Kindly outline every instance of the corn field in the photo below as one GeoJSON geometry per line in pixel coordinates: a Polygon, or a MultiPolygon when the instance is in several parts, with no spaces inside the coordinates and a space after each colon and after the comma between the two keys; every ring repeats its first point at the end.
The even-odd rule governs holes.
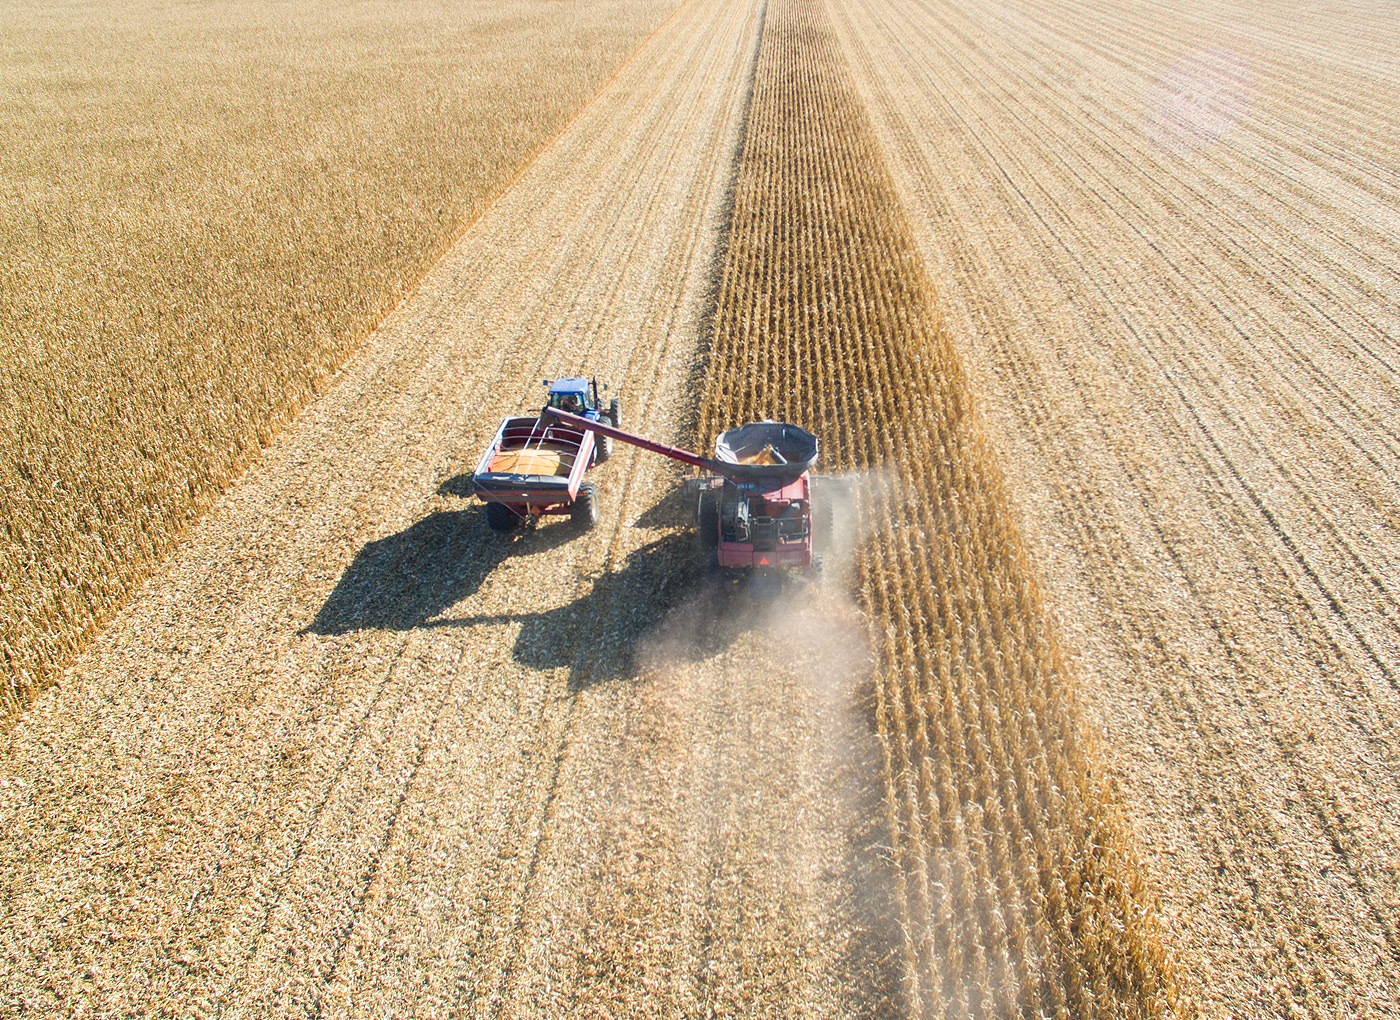
{"type": "Polygon", "coordinates": [[[463,227],[665,14],[665,3],[609,3],[558,17],[554,5],[525,2],[502,5],[373,5],[328,32],[320,13],[266,5],[181,13],[140,5],[47,17],[40,11],[5,15],[0,41],[13,55],[0,70],[0,87],[13,97],[0,137],[6,156],[0,187],[0,576],[0,699],[11,711],[127,599],[197,518],[325,381],[463,227]]]}
{"type": "Polygon", "coordinates": [[[738,0],[280,5],[9,5],[0,21],[0,669],[0,1014],[22,1016],[621,1018],[1393,1017],[1400,978],[1400,431],[1400,178],[1400,57],[1386,5],[1262,6],[1249,0],[738,0]],[[540,407],[543,379],[595,375],[630,431],[706,453],[718,432],[757,418],[785,419],[819,435],[814,506],[842,475],[856,497],[825,567],[742,588],[696,548],[696,509],[675,463],[623,443],[590,471],[600,515],[589,531],[551,518],[500,536],[474,493],[473,470],[502,420],[540,407]]]}

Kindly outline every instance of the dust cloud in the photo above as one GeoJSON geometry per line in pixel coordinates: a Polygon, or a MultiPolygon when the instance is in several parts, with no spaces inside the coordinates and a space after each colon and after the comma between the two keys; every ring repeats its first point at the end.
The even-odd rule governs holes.
{"type": "MultiPolygon", "coordinates": [[[[901,929],[893,911],[880,752],[874,729],[874,665],[867,623],[851,588],[863,528],[855,507],[871,488],[889,489],[882,478],[850,475],[816,479],[816,498],[831,515],[832,529],[816,538],[824,568],[809,575],[788,573],[771,597],[752,594],[764,586],[732,590],[712,571],[638,643],[634,664],[674,728],[680,729],[688,775],[687,839],[701,848],[706,872],[709,973],[755,976],[773,965],[737,918],[768,915],[773,947],[789,942],[805,947],[812,986],[861,990],[863,1012],[882,1002],[875,1015],[899,1013],[901,929]]],[[[829,1003],[838,1012],[851,1004],[829,1003]]]]}

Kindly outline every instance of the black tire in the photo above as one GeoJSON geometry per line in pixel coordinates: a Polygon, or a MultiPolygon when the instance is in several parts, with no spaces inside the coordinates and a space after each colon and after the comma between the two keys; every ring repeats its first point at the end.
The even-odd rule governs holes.
{"type": "Polygon", "coordinates": [[[613,452],[614,448],[614,441],[613,437],[609,436],[598,435],[595,445],[595,463],[600,464],[609,459],[613,452]]]}
{"type": "Polygon", "coordinates": [[[502,534],[516,531],[524,522],[524,518],[505,504],[492,502],[486,504],[486,514],[488,524],[492,530],[502,534]]]}
{"type": "Polygon", "coordinates": [[[621,422],[620,415],[620,398],[613,398],[610,402],[609,408],[607,415],[614,427],[620,427],[621,422]]]}
{"type": "Polygon", "coordinates": [[[717,494],[712,491],[703,491],[699,494],[696,513],[697,541],[702,550],[715,550],[719,544],[719,537],[720,514],[717,494]]]}
{"type": "Polygon", "coordinates": [[[586,482],[581,485],[577,498],[570,507],[570,521],[580,530],[589,530],[598,522],[598,503],[596,486],[591,482],[586,482]]]}

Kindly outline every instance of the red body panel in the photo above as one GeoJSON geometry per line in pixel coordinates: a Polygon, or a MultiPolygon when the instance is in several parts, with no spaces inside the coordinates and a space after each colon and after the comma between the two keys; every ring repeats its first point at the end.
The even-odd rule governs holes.
{"type": "Polygon", "coordinates": [[[747,499],[755,521],[766,519],[783,521],[794,534],[776,534],[771,542],[720,540],[717,550],[718,565],[725,569],[786,568],[808,567],[812,562],[812,550],[810,520],[810,478],[805,471],[800,477],[778,488],[766,489],[756,486],[741,497],[747,499]]]}
{"type": "Polygon", "coordinates": [[[593,465],[595,440],[592,432],[556,421],[544,421],[537,416],[505,418],[479,461],[473,476],[475,492],[482,501],[506,504],[522,514],[567,514],[577,497],[584,473],[593,465]],[[506,470],[491,470],[501,454],[517,453],[527,458],[532,454],[558,461],[560,468],[567,467],[567,474],[539,475],[506,470]]]}

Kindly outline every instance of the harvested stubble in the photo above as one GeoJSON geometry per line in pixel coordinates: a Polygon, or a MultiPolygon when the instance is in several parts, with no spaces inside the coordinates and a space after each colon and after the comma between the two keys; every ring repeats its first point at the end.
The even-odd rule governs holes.
{"type": "Polygon", "coordinates": [[[882,480],[868,489],[857,578],[878,654],[874,720],[885,758],[884,781],[910,1013],[929,1016],[994,1015],[1164,1016],[1184,1008],[1129,838],[1111,792],[1096,777],[1062,654],[1047,620],[995,466],[980,431],[952,339],[943,325],[865,112],[854,92],[819,0],[780,0],[769,7],[735,196],[732,225],[717,302],[699,430],[708,439],[732,422],[768,417],[807,424],[822,437],[826,469],[862,469],[882,480]]]}
{"type": "Polygon", "coordinates": [[[622,0],[564,7],[542,0],[481,3],[456,0],[444,5],[381,3],[299,8],[267,3],[217,3],[173,18],[164,5],[11,11],[0,29],[0,148],[5,154],[0,206],[0,672],[0,711],[14,707],[122,602],[183,531],[317,388],[453,237],[673,5],[665,0],[622,0]]]}

